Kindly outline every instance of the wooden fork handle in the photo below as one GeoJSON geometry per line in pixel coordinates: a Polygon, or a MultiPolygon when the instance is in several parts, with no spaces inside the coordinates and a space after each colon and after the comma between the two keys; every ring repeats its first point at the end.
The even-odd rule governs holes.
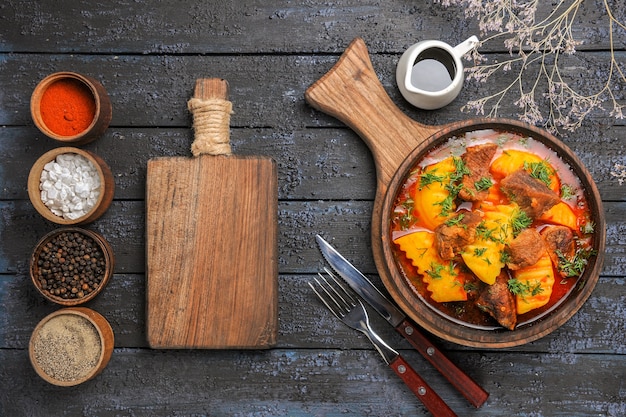
{"type": "Polygon", "coordinates": [[[421,332],[416,325],[405,319],[395,328],[399,333],[403,335],[405,339],[449,381],[474,407],[479,408],[487,399],[490,395],[468,375],[456,365],[421,332]]]}
{"type": "Polygon", "coordinates": [[[416,396],[432,414],[435,417],[455,417],[457,416],[443,400],[404,359],[400,354],[391,361],[389,365],[399,377],[403,380],[406,385],[416,396]]]}

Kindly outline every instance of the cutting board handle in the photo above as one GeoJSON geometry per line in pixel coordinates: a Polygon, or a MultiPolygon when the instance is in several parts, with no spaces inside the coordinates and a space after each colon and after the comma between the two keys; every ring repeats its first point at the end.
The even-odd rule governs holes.
{"type": "Polygon", "coordinates": [[[192,154],[196,157],[203,154],[214,155],[231,155],[230,140],[230,115],[232,111],[232,103],[228,100],[228,83],[225,79],[213,78],[196,80],[193,98],[188,101],[188,109],[192,112],[195,137],[191,147],[192,154]]]}
{"type": "Polygon", "coordinates": [[[365,142],[372,152],[376,166],[379,188],[384,189],[403,160],[417,145],[442,128],[424,125],[409,118],[393,103],[377,77],[369,57],[368,50],[362,38],[356,38],[350,44],[333,68],[305,91],[305,98],[311,106],[340,120],[353,129],[365,142]]]}

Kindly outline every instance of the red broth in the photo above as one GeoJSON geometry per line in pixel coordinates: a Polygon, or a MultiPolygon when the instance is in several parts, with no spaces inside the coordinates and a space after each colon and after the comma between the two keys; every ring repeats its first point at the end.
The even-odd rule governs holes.
{"type": "MultiPolygon", "coordinates": [[[[419,185],[420,176],[424,169],[433,164],[452,156],[460,157],[468,147],[491,142],[498,144],[498,149],[490,164],[508,150],[518,150],[534,154],[549,164],[555,171],[561,186],[566,185],[571,196],[566,196],[561,193],[562,201],[569,205],[577,220],[577,230],[573,230],[577,243],[577,247],[592,254],[593,232],[593,223],[590,217],[590,211],[580,181],[570,168],[555,152],[539,141],[513,133],[490,130],[467,132],[463,137],[453,137],[441,146],[433,150],[414,166],[397,195],[392,215],[391,230],[392,240],[409,233],[417,231],[429,230],[413,212],[411,200],[415,187],[419,185]]],[[[397,264],[411,290],[431,308],[452,320],[469,326],[487,329],[502,328],[494,319],[475,305],[475,301],[478,296],[477,288],[484,284],[467,268],[461,268],[460,277],[464,282],[468,297],[467,301],[446,302],[440,303],[433,300],[423,281],[422,277],[397,244],[392,249],[397,264]]],[[[517,323],[518,327],[538,319],[547,314],[560,304],[573,289],[582,273],[578,276],[563,278],[555,266],[553,266],[555,279],[550,299],[546,305],[518,316],[517,323]]],[[[497,196],[499,204],[509,204],[508,198],[499,189],[499,182],[502,178],[492,175],[495,189],[491,191],[491,196],[497,196]]],[[[481,202],[462,202],[458,201],[457,211],[461,209],[476,209],[481,202]]],[[[552,223],[536,219],[529,227],[539,230],[552,223]]],[[[463,261],[459,258],[455,261],[462,265],[463,261]]]]}

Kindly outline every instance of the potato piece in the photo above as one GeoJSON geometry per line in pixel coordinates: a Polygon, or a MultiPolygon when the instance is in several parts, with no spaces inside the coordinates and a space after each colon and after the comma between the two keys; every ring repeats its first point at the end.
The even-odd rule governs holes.
{"type": "Polygon", "coordinates": [[[433,254],[437,253],[433,250],[434,240],[434,234],[426,231],[420,231],[404,235],[394,240],[394,241],[412,262],[420,274],[425,270],[429,268],[433,258],[433,254]]]}
{"type": "Polygon", "coordinates": [[[524,162],[531,163],[535,162],[538,163],[544,160],[537,155],[528,152],[512,149],[504,151],[498,158],[496,158],[490,166],[490,172],[499,178],[502,178],[524,167],[524,162]]]}
{"type": "Polygon", "coordinates": [[[535,154],[528,152],[512,149],[504,151],[490,166],[490,171],[494,177],[500,179],[522,168],[524,168],[525,164],[534,164],[545,163],[547,166],[550,173],[548,177],[550,181],[549,188],[558,194],[560,193],[560,181],[554,169],[546,160],[535,154]]]}
{"type": "Polygon", "coordinates": [[[493,285],[501,270],[505,265],[501,260],[501,251],[502,245],[492,241],[486,241],[482,240],[480,243],[471,244],[466,247],[461,256],[467,267],[482,281],[489,285],[493,285]]]}
{"type": "Polygon", "coordinates": [[[456,171],[452,156],[432,165],[426,167],[420,176],[420,184],[416,188],[413,196],[414,204],[414,209],[418,217],[423,221],[424,227],[433,230],[452,216],[456,207],[453,201],[450,201],[450,191],[444,187],[449,184],[449,176],[456,171]],[[450,205],[444,210],[446,202],[450,205]]]}
{"type": "Polygon", "coordinates": [[[467,293],[464,288],[462,280],[459,276],[459,269],[455,264],[441,259],[438,255],[434,245],[434,234],[426,231],[421,231],[408,234],[395,239],[394,241],[411,261],[421,275],[427,289],[431,293],[431,297],[435,302],[467,301],[467,293]]]}
{"type": "Polygon", "coordinates": [[[458,267],[452,263],[445,261],[440,264],[434,262],[431,266],[423,275],[423,281],[427,284],[427,288],[431,293],[431,297],[434,301],[442,303],[444,302],[463,301],[467,301],[467,293],[462,282],[458,279],[459,273],[458,267]]]}
{"type": "Polygon", "coordinates": [[[549,254],[545,253],[536,264],[512,272],[515,282],[514,288],[518,289],[515,293],[517,308],[517,313],[520,315],[541,307],[545,305],[549,302],[555,280],[552,264],[549,254]]]}
{"type": "Polygon", "coordinates": [[[578,221],[577,217],[574,213],[571,208],[568,204],[564,202],[560,202],[543,213],[540,217],[540,219],[551,223],[560,225],[568,227],[573,230],[578,230],[578,221]]]}
{"type": "Polygon", "coordinates": [[[511,218],[515,212],[517,206],[513,205],[496,205],[484,211],[484,220],[477,226],[475,242],[466,246],[461,256],[468,268],[482,281],[489,285],[493,285],[501,270],[505,265],[502,259],[502,252],[507,244],[513,239],[512,229],[510,225],[511,218]]]}

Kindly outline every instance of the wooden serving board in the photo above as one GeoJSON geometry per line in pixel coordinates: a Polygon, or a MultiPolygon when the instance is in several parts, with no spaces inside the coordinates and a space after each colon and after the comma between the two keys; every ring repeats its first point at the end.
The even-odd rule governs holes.
{"type": "MultiPolygon", "coordinates": [[[[277,174],[275,161],[268,157],[201,154],[193,158],[167,157],[150,160],[147,166],[146,209],[146,304],[147,339],[151,348],[201,348],[205,349],[248,348],[269,348],[276,343],[278,322],[277,317],[277,174]]],[[[194,97],[202,99],[227,99],[228,84],[220,79],[197,80],[194,97]]]]}
{"type": "Polygon", "coordinates": [[[340,120],[353,129],[364,141],[372,152],[377,174],[377,186],[372,213],[371,238],[373,257],[382,282],[401,309],[417,323],[432,333],[444,339],[468,346],[495,348],[516,346],[542,337],[555,329],[571,317],[589,296],[598,279],[602,265],[605,240],[605,222],[600,195],[591,176],[576,155],[554,136],[536,127],[514,120],[477,118],[438,126],[428,126],[411,119],[398,108],[388,95],[378,79],[370,60],[366,45],[362,39],[356,38],[351,43],[334,66],[321,78],[306,90],[305,98],[311,106],[340,120]],[[427,308],[423,308],[397,269],[390,267],[396,262],[385,249],[391,247],[390,236],[383,232],[384,226],[389,224],[390,205],[406,174],[418,159],[414,158],[451,135],[482,129],[516,131],[542,141],[556,151],[574,170],[588,194],[588,201],[596,226],[594,244],[598,254],[581,279],[585,284],[576,294],[570,295],[559,311],[543,321],[512,332],[487,332],[456,324],[427,308]]]}

